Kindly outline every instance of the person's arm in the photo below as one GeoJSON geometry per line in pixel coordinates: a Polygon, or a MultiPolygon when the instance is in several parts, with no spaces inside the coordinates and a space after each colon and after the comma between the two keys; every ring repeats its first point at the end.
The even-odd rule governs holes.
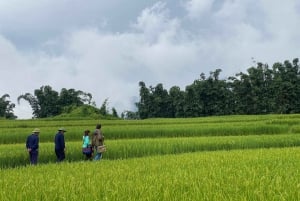
{"type": "Polygon", "coordinates": [[[65,144],[64,135],[62,135],[61,139],[62,137],[62,146],[64,150],[65,148],[65,144]]]}
{"type": "Polygon", "coordinates": [[[57,149],[59,149],[60,150],[65,148],[64,145],[64,141],[63,137],[65,137],[61,134],[58,134],[56,139],[57,141],[57,146],[58,144],[57,149]]]}
{"type": "Polygon", "coordinates": [[[103,143],[104,143],[104,136],[101,130],[99,130],[99,141],[103,143]]]}
{"type": "Polygon", "coordinates": [[[96,137],[97,136],[93,135],[92,140],[92,146],[96,146],[96,137]]]}
{"type": "Polygon", "coordinates": [[[26,147],[28,150],[29,146],[29,137],[28,135],[26,142],[26,147]]]}
{"type": "Polygon", "coordinates": [[[30,140],[31,136],[28,136],[26,142],[26,148],[29,153],[31,151],[30,144],[30,140]]]}

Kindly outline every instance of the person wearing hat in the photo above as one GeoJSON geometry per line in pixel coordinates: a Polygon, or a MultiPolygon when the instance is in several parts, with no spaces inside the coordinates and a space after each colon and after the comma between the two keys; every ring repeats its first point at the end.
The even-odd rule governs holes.
{"type": "Polygon", "coordinates": [[[32,131],[32,134],[27,137],[26,144],[26,148],[29,154],[30,161],[31,165],[36,165],[38,160],[38,155],[39,141],[39,137],[40,129],[36,128],[32,131]]]}
{"type": "Polygon", "coordinates": [[[54,142],[55,144],[55,153],[57,157],[57,162],[60,162],[64,160],[65,158],[65,144],[64,133],[67,131],[63,128],[60,128],[55,136],[54,142]]]}

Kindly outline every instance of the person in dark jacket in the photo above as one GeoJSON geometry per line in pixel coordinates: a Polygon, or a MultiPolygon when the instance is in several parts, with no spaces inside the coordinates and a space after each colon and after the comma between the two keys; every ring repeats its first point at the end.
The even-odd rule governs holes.
{"type": "Polygon", "coordinates": [[[27,137],[26,144],[26,148],[29,154],[30,161],[31,165],[36,165],[38,161],[38,155],[39,141],[39,137],[40,129],[36,128],[32,131],[32,134],[27,137]]]}
{"type": "Polygon", "coordinates": [[[64,160],[65,158],[65,144],[64,133],[67,131],[63,128],[61,128],[57,131],[59,132],[55,135],[54,144],[55,142],[55,153],[57,157],[57,162],[60,162],[64,160]]]}

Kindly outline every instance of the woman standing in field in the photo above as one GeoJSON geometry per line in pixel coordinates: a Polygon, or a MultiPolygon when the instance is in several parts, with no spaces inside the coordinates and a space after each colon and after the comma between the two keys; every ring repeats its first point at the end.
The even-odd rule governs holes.
{"type": "Polygon", "coordinates": [[[86,160],[90,160],[92,157],[93,151],[92,147],[90,143],[90,140],[89,136],[90,130],[85,130],[84,132],[83,139],[83,143],[82,147],[83,153],[86,157],[86,160]]]}
{"type": "Polygon", "coordinates": [[[104,137],[101,130],[101,124],[97,124],[96,127],[96,128],[93,134],[94,134],[93,136],[92,145],[96,151],[96,156],[95,154],[94,160],[100,160],[102,158],[102,154],[104,146],[104,137]]]}

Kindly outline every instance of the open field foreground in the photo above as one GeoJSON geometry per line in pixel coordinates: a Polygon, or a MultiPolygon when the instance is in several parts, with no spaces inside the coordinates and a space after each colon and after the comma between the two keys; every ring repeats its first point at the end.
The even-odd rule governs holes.
{"type": "Polygon", "coordinates": [[[260,116],[235,116],[182,119],[150,119],[141,121],[109,120],[18,120],[12,121],[0,120],[0,201],[47,200],[87,200],[127,200],[181,200],[237,200],[300,200],[300,124],[300,115],[262,115],[260,116]],[[85,161],[81,151],[81,144],[82,134],[85,129],[93,130],[97,122],[102,123],[107,151],[101,161],[85,161]],[[28,156],[25,150],[25,141],[27,136],[36,127],[41,129],[40,139],[39,162],[38,166],[30,166],[28,156]],[[55,163],[53,138],[59,126],[67,128],[66,139],[66,161],[60,164],[55,163]]]}
{"type": "Polygon", "coordinates": [[[44,164],[36,167],[32,166],[1,170],[0,197],[2,201],[35,200],[100,200],[134,200],[138,201],[149,200],[205,200],[209,201],[230,200],[258,200],[300,200],[299,166],[300,148],[295,148],[242,150],[188,153],[177,155],[156,156],[123,160],[103,160],[99,162],[80,162],[57,164],[44,164]]]}

